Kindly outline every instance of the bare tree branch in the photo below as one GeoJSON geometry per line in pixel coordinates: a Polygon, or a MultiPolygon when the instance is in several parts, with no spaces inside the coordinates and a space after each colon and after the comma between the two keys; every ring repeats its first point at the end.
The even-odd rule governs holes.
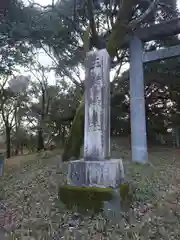
{"type": "Polygon", "coordinates": [[[128,28],[129,27],[134,30],[137,26],[139,24],[145,20],[148,16],[155,8],[156,6],[157,8],[158,0],[153,0],[150,4],[147,10],[143,13],[136,19],[129,22],[131,23],[128,24],[128,28]]]}
{"type": "MultiPolygon", "coordinates": [[[[61,70],[65,76],[66,76],[77,86],[81,88],[82,88],[82,85],[78,83],[76,79],[73,78],[72,74],[65,69],[65,66],[64,69],[61,70]]],[[[48,56],[49,58],[50,56],[50,58],[56,66],[60,65],[59,64],[59,63],[47,50],[43,45],[44,44],[40,43],[41,45],[41,47],[48,56]]],[[[50,68],[53,69],[57,70],[57,67],[55,68],[50,68]]]]}

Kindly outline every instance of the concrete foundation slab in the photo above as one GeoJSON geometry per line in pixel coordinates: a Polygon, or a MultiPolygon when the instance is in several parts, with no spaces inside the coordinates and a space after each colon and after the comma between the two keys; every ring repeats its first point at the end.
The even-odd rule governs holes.
{"type": "Polygon", "coordinates": [[[124,178],[124,170],[123,163],[121,159],[112,159],[100,161],[84,161],[82,158],[81,160],[77,160],[69,162],[68,165],[67,183],[73,186],[82,186],[97,187],[104,188],[108,187],[115,188],[117,187],[123,182],[124,178]]]}

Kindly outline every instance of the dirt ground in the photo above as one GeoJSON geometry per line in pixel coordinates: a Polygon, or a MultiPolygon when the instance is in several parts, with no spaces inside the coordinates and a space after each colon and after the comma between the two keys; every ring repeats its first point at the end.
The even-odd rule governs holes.
{"type": "Polygon", "coordinates": [[[32,159],[33,161],[36,156],[36,154],[26,154],[28,155],[18,156],[12,157],[8,159],[5,160],[5,169],[6,173],[8,171],[21,169],[24,165],[25,164],[28,162],[30,162],[32,159]]]}
{"type": "Polygon", "coordinates": [[[167,240],[180,239],[180,195],[179,191],[180,187],[180,151],[167,148],[152,148],[149,155],[150,165],[146,165],[142,166],[130,163],[130,150],[125,146],[119,147],[117,143],[117,146],[113,146],[112,157],[123,157],[128,178],[135,186],[134,200],[128,211],[120,218],[118,223],[114,223],[100,214],[92,217],[80,215],[76,213],[76,209],[71,210],[67,210],[57,197],[58,187],[64,180],[64,174],[61,168],[61,158],[58,152],[28,155],[10,159],[6,161],[4,177],[1,178],[0,185],[0,240],[6,239],[13,240],[17,239],[28,240],[43,240],[74,239],[83,240],[121,239],[134,240],[163,239],[167,240]]]}

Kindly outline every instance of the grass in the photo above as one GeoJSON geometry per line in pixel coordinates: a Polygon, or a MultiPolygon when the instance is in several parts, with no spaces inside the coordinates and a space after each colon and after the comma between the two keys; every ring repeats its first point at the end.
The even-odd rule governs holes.
{"type": "Polygon", "coordinates": [[[180,152],[172,149],[164,148],[152,148],[149,157],[151,164],[147,166],[137,164],[133,164],[129,161],[130,152],[125,146],[117,147],[112,153],[112,157],[123,157],[125,164],[127,178],[133,186],[133,201],[130,208],[129,206],[116,224],[99,213],[90,217],[81,213],[78,214],[77,208],[72,209],[66,207],[63,203],[58,200],[58,186],[64,182],[64,175],[61,169],[60,158],[58,154],[54,153],[47,155],[42,154],[29,155],[18,158],[12,158],[6,162],[5,175],[0,182],[0,195],[1,199],[0,204],[0,227],[2,224],[0,235],[2,231],[8,236],[7,239],[43,239],[78,239],[78,240],[85,239],[90,240],[110,239],[145,240],[152,239],[156,240],[167,239],[180,239],[180,152]],[[10,216],[16,216],[12,222],[5,221],[10,216]],[[5,222],[2,223],[2,215],[5,222]]]}

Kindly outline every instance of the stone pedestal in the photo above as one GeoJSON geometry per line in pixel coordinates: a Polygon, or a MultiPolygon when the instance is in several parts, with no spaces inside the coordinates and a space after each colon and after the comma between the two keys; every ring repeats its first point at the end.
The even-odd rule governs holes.
{"type": "Polygon", "coordinates": [[[114,188],[119,187],[119,185],[123,182],[124,178],[124,171],[123,164],[121,159],[111,159],[102,161],[86,161],[82,160],[78,160],[69,162],[68,165],[68,170],[67,183],[71,185],[72,186],[81,186],[98,187],[102,188],[109,187],[114,188]]]}

